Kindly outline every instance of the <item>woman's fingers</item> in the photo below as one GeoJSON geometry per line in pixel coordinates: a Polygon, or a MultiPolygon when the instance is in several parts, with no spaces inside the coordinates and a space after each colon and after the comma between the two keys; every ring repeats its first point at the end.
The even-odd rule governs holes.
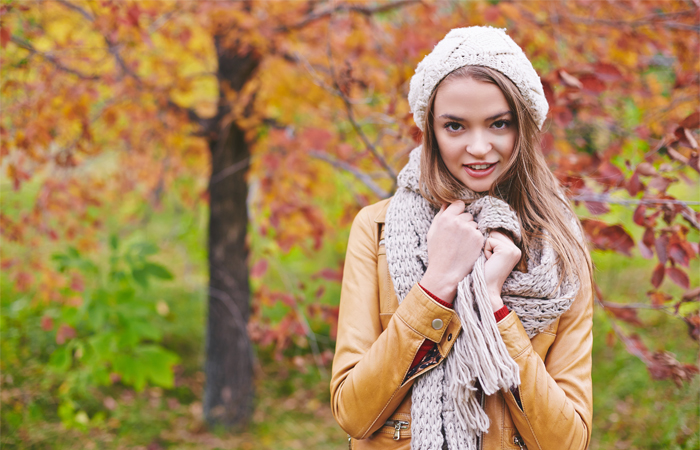
{"type": "Polygon", "coordinates": [[[499,231],[493,230],[495,231],[491,231],[489,236],[492,238],[505,243],[513,243],[513,240],[507,235],[499,231]]]}
{"type": "Polygon", "coordinates": [[[496,243],[495,245],[494,239],[489,237],[485,241],[484,250],[484,254],[487,260],[492,256],[494,250],[496,243]]]}

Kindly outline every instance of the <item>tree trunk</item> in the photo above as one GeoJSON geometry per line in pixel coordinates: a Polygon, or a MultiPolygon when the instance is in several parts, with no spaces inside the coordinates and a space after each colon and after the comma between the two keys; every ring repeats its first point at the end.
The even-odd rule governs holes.
{"type": "MultiPolygon", "coordinates": [[[[209,238],[209,262],[210,276],[205,368],[206,378],[203,406],[205,418],[210,425],[222,425],[228,428],[244,426],[251,418],[253,407],[253,352],[247,331],[250,297],[248,262],[248,250],[246,239],[248,222],[247,203],[248,188],[245,176],[250,154],[249,144],[246,140],[244,133],[235,122],[223,124],[223,118],[231,110],[220,88],[219,112],[208,126],[212,169],[209,187],[210,205],[209,238]]],[[[252,76],[259,61],[255,55],[241,55],[236,52],[221,48],[220,40],[216,39],[220,83],[239,91],[252,76]]]]}

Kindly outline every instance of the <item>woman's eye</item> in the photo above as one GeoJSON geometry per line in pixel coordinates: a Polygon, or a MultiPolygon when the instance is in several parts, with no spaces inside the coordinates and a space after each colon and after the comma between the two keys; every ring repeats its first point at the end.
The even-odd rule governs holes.
{"type": "Polygon", "coordinates": [[[461,124],[460,124],[456,122],[449,122],[445,124],[445,128],[449,131],[458,131],[462,128],[461,124]]]}
{"type": "Polygon", "coordinates": [[[493,127],[497,129],[502,129],[507,128],[510,122],[505,120],[498,120],[492,124],[493,127]]]}

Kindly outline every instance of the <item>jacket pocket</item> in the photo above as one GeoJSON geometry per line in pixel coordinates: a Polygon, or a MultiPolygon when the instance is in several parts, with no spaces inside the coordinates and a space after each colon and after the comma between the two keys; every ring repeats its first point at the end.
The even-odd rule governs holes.
{"type": "Polygon", "coordinates": [[[381,428],[365,439],[359,440],[352,439],[350,448],[353,450],[410,450],[411,434],[411,424],[410,413],[395,413],[387,420],[381,428]]]}
{"type": "Polygon", "coordinates": [[[411,434],[411,418],[409,413],[394,413],[375,434],[391,435],[392,440],[396,441],[407,440],[410,442],[411,434]]]}

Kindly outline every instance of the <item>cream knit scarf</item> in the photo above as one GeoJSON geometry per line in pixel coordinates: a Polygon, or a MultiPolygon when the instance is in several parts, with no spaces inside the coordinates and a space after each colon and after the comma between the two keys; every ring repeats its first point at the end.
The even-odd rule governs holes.
{"type": "MultiPolygon", "coordinates": [[[[476,396],[477,380],[486,395],[492,395],[499,390],[520,386],[519,367],[510,356],[501,338],[489,301],[484,276],[485,257],[482,251],[472,271],[459,285],[454,307],[461,320],[462,329],[445,361],[419,377],[413,386],[412,401],[411,450],[442,450],[444,443],[449,450],[476,450],[478,436],[489,429],[489,420],[476,396]]],[[[385,245],[389,269],[399,303],[422,277],[428,265],[427,232],[437,211],[420,195],[419,188],[421,146],[411,152],[409,162],[399,174],[397,191],[387,211],[385,245]]],[[[513,270],[503,286],[502,297],[509,309],[518,315],[529,337],[536,335],[569,308],[579,288],[577,280],[568,278],[559,284],[560,276],[556,253],[541,240],[530,251],[531,256],[527,263],[528,274],[513,270]]],[[[501,228],[509,231],[520,241],[520,228],[516,215],[504,201],[491,197],[478,197],[466,189],[462,196],[466,200],[475,200],[466,208],[474,217],[480,231],[487,237],[490,230],[501,228]]]]}

